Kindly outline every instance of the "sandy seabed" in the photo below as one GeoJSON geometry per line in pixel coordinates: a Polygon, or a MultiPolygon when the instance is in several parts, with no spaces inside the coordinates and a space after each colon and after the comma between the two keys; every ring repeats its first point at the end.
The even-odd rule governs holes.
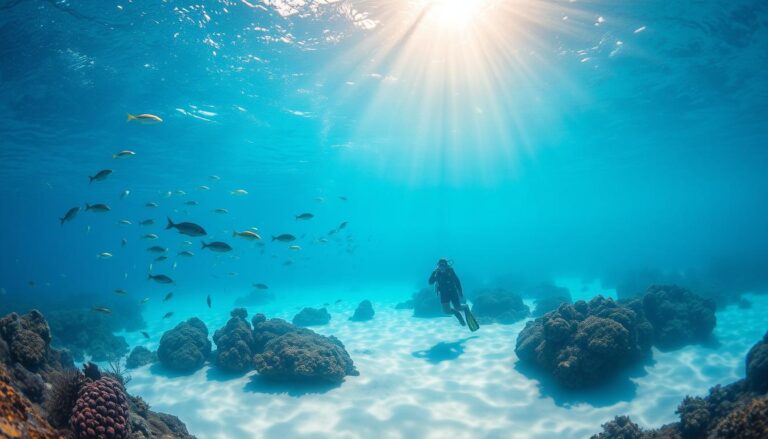
{"type": "MultiPolygon", "coordinates": [[[[643,427],[656,427],[676,420],[675,409],[685,395],[704,395],[712,385],[732,382],[744,376],[744,355],[766,330],[767,296],[747,296],[755,305],[743,311],[733,306],[717,313],[718,324],[715,330],[717,345],[691,346],[672,352],[653,351],[653,360],[634,371],[631,379],[614,381],[591,393],[562,393],[546,381],[520,371],[513,345],[526,321],[510,325],[484,325],[477,333],[471,333],[452,318],[414,319],[411,310],[394,310],[395,302],[373,302],[376,313],[373,321],[361,323],[348,321],[357,303],[348,300],[328,308],[332,315],[331,324],[313,329],[322,334],[334,335],[343,341],[361,375],[347,378],[340,386],[293,387],[271,384],[260,379],[255,372],[240,376],[225,375],[208,366],[190,375],[173,375],[154,365],[132,370],[129,391],[142,397],[156,410],[175,414],[186,423],[190,432],[201,438],[586,438],[600,430],[600,424],[620,414],[627,414],[643,427]]],[[[179,322],[147,318],[153,339],[148,342],[135,334],[124,334],[132,345],[142,344],[154,350],[161,333],[179,322]]],[[[201,317],[212,332],[225,324],[229,312],[223,308],[194,314],[192,305],[176,315],[201,317]]],[[[297,304],[276,303],[268,307],[249,308],[249,313],[262,312],[290,320],[297,304]]]]}

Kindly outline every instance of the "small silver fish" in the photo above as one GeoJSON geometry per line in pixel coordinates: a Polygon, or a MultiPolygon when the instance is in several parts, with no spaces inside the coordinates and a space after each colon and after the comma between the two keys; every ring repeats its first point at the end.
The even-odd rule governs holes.
{"type": "Polygon", "coordinates": [[[120,195],[120,199],[122,200],[128,197],[130,194],[131,193],[130,190],[125,189],[120,195]]]}

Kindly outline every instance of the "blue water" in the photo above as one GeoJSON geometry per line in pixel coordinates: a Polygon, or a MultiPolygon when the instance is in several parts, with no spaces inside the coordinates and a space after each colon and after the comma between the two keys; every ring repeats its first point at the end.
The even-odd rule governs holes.
{"type": "MultiPolygon", "coordinates": [[[[234,299],[250,292],[252,283],[266,283],[279,299],[269,310],[289,317],[297,306],[316,306],[342,297],[392,305],[423,286],[438,257],[450,257],[467,291],[527,281],[551,281],[563,278],[605,282],[595,291],[570,290],[576,297],[611,290],[610,278],[646,268],[671,273],[710,271],[725,287],[755,292],[768,287],[768,148],[768,58],[768,4],[758,0],[679,2],[652,0],[637,2],[519,0],[462,2],[414,0],[372,1],[269,0],[188,2],[125,1],[95,2],[3,0],[0,7],[0,283],[4,311],[18,304],[83,293],[114,298],[113,289],[126,289],[130,300],[151,297],[145,316],[150,327],[171,306],[157,304],[169,290],[189,304],[164,326],[200,312],[222,324],[234,299]],[[208,231],[205,241],[227,241],[235,250],[224,255],[202,250],[200,241],[163,228],[167,218],[198,223],[208,231]],[[106,213],[80,212],[72,222],[58,223],[68,208],[106,202],[112,210],[106,213]],[[157,114],[164,122],[152,125],[126,122],[126,114],[157,114]],[[263,245],[231,236],[252,227],[258,228],[263,245]],[[283,233],[296,234],[299,252],[270,238],[283,233]],[[170,287],[147,282],[147,273],[170,275],[176,283],[170,287]],[[146,247],[167,246],[169,259],[159,263],[146,247]],[[88,182],[101,169],[115,170],[105,181],[88,182]],[[137,154],[118,161],[111,156],[124,148],[137,154]],[[211,312],[204,304],[209,293],[221,307],[211,312]],[[304,211],[316,215],[306,222],[293,218],[304,211]],[[195,253],[191,259],[176,256],[186,248],[195,253]],[[152,242],[141,237],[149,232],[160,236],[152,242]],[[344,221],[349,226],[329,236],[344,221]],[[137,225],[152,218],[154,226],[137,225]]],[[[440,366],[473,354],[472,340],[447,354],[429,350],[440,338],[403,350],[409,362],[420,352],[440,366]]],[[[739,353],[752,342],[739,340],[739,353]]]]}

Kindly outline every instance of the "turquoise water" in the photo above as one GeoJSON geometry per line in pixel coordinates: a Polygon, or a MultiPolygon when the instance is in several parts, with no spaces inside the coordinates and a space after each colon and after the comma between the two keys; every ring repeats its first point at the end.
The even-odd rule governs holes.
{"type": "MultiPolygon", "coordinates": [[[[510,420],[521,419],[520,406],[493,392],[496,379],[535,399],[558,402],[510,366],[520,325],[494,325],[465,342],[458,359],[431,364],[411,354],[470,336],[445,318],[423,322],[391,308],[425,285],[438,257],[451,258],[467,292],[486,287],[516,288],[523,283],[551,282],[569,287],[574,298],[616,294],[616,286],[631,273],[643,271],[698,279],[695,286],[724,293],[730,303],[741,293],[761,293],[767,286],[768,159],[767,7],[762,1],[638,2],[513,0],[447,1],[224,0],[198,3],[135,1],[0,1],[0,310],[6,312],[87,296],[87,306],[140,306],[151,342],[132,330],[122,333],[131,345],[155,343],[162,332],[190,316],[200,316],[212,331],[224,324],[236,299],[252,292],[254,282],[267,284],[277,300],[248,310],[290,319],[299,307],[331,305],[332,325],[317,331],[340,336],[361,368],[361,378],[348,379],[337,395],[267,396],[302,413],[347,396],[376,421],[350,409],[338,430],[324,431],[317,423],[291,431],[352,438],[377,424],[392,437],[427,437],[409,426],[425,415],[435,437],[472,435],[474,417],[486,419],[480,437],[503,437],[510,420]],[[167,219],[199,223],[208,232],[203,241],[224,241],[234,248],[227,254],[201,249],[201,239],[164,229],[167,219]],[[362,331],[345,320],[362,298],[372,300],[382,320],[362,331]],[[429,378],[423,397],[409,399],[407,386],[387,385],[410,375],[429,378]],[[59,224],[66,211],[105,202],[110,212],[80,211],[72,221],[59,224]],[[162,123],[126,122],[126,114],[157,114],[162,123]],[[461,384],[486,405],[462,406],[461,384]],[[421,405],[423,412],[390,413],[402,402],[421,405]],[[250,242],[231,233],[256,228],[262,239],[250,242]],[[173,285],[148,282],[147,273],[170,275],[173,285]],[[146,250],[155,244],[168,249],[165,262],[146,250]],[[88,180],[103,168],[115,171],[101,182],[88,180]],[[389,363],[382,340],[391,341],[397,354],[389,363]],[[295,243],[272,241],[271,236],[295,234],[295,243]],[[134,151],[134,157],[113,159],[120,150],[134,151]],[[376,394],[390,405],[365,400],[376,394]],[[362,352],[376,339],[374,353],[362,352]]],[[[721,325],[742,313],[733,306],[719,310],[722,350],[688,347],[714,364],[695,383],[671,393],[662,413],[636,410],[647,427],[671,421],[675,405],[685,393],[703,393],[710,384],[739,377],[741,356],[765,328],[721,325]]],[[[224,430],[227,414],[209,414],[205,401],[180,405],[150,390],[153,380],[167,380],[143,368],[133,383],[149,402],[181,417],[199,437],[275,436],[287,434],[266,417],[242,430],[224,430]]],[[[578,427],[552,418],[515,433],[526,437],[583,437],[615,414],[639,407],[618,389],[610,405],[590,404],[563,409],[562,420],[583,417],[578,427]]],[[[234,402],[253,395],[235,381],[222,384],[202,373],[174,382],[192,394],[219,388],[234,402]]],[[[688,377],[684,353],[664,353],[669,377],[688,377]]],[[[641,385],[638,398],[660,389],[641,385]]]]}

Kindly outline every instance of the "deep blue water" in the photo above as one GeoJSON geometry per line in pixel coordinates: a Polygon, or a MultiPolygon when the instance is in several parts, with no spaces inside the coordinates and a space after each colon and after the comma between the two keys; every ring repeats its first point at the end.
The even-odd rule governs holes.
{"type": "MultiPolygon", "coordinates": [[[[505,2],[460,30],[419,15],[419,2],[297,2],[296,10],[281,9],[282,2],[206,2],[195,6],[174,2],[120,2],[4,1],[0,18],[1,243],[0,284],[9,292],[25,291],[33,280],[39,295],[143,285],[150,261],[142,234],[158,232],[161,244],[175,250],[184,237],[161,230],[167,216],[204,224],[211,237],[233,243],[235,259],[218,259],[193,245],[196,256],[173,271],[177,285],[246,286],[256,281],[297,285],[333,284],[420,283],[439,256],[449,256],[472,287],[524,272],[542,278],[566,274],[598,277],[608,271],[651,267],[670,271],[704,266],[713,260],[765,258],[768,183],[766,141],[766,6],[760,1],[642,2],[635,3],[531,1],[505,2]],[[257,226],[265,237],[281,233],[301,234],[301,252],[293,253],[267,239],[263,254],[253,244],[230,238],[229,232],[257,226]],[[62,227],[57,220],[71,207],[104,202],[114,209],[106,214],[83,213],[62,227]],[[157,113],[165,122],[152,126],[125,122],[127,113],[157,113]],[[344,220],[348,231],[324,246],[311,243],[344,220]],[[106,167],[115,171],[106,181],[89,184],[87,177],[106,167]],[[121,161],[110,157],[122,148],[136,151],[136,157],[121,161]],[[367,15],[368,23],[346,19],[350,8],[367,15]],[[306,211],[317,215],[312,221],[296,222],[293,216],[306,211]],[[137,221],[153,217],[156,227],[139,228],[137,221]],[[96,260],[96,253],[113,252],[112,261],[96,260]],[[250,194],[239,199],[229,194],[240,187],[250,194]],[[216,207],[228,208],[228,216],[210,213],[216,207]],[[142,206],[152,200],[161,205],[153,211],[142,206]],[[131,220],[134,226],[117,226],[119,219],[131,220]],[[124,201],[117,196],[126,189],[132,192],[124,201]]],[[[154,272],[170,272],[173,259],[155,265],[154,272]]]]}

